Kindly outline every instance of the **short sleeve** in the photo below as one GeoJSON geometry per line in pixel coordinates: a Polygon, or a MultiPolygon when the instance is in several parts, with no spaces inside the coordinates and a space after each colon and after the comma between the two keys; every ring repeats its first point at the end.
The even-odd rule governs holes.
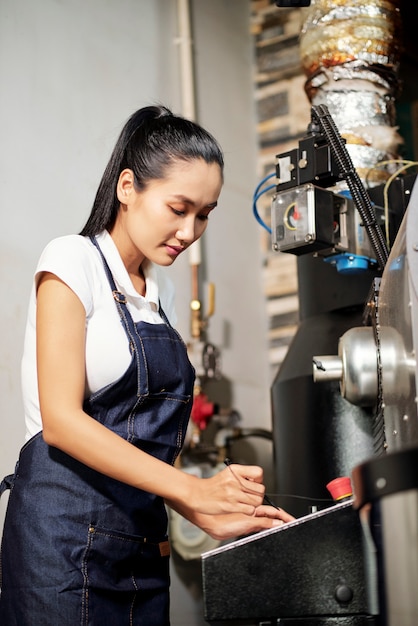
{"type": "Polygon", "coordinates": [[[70,235],[53,239],[44,249],[39,260],[35,275],[35,285],[36,287],[41,273],[46,272],[54,274],[68,286],[78,297],[84,306],[87,317],[91,314],[93,306],[93,286],[96,269],[94,250],[92,244],[85,237],[78,235],[70,235]]]}

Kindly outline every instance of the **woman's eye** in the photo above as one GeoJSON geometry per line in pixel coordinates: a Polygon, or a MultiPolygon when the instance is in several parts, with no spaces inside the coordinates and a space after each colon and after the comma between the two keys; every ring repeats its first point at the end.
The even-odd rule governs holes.
{"type": "MultiPolygon", "coordinates": [[[[177,209],[173,208],[175,207],[169,206],[170,209],[175,215],[180,216],[185,216],[187,212],[186,210],[177,209]]],[[[209,214],[199,214],[195,217],[200,221],[207,221],[209,217],[209,214]]]]}
{"type": "Polygon", "coordinates": [[[170,207],[174,214],[180,216],[181,216],[185,214],[185,212],[180,210],[175,209],[172,207],[170,207]]]}

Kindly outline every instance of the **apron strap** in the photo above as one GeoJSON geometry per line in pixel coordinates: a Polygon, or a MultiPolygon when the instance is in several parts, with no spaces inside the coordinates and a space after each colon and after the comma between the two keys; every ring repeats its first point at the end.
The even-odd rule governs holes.
{"type": "Polygon", "coordinates": [[[109,266],[95,237],[91,236],[90,239],[97,249],[101,257],[104,267],[112,292],[114,300],[118,310],[121,321],[127,335],[131,352],[131,354],[135,354],[137,366],[137,371],[141,372],[141,358],[140,353],[143,351],[141,339],[136,331],[135,325],[127,306],[127,300],[125,294],[124,294],[118,290],[109,266]]]}
{"type": "Polygon", "coordinates": [[[0,496],[7,490],[12,488],[14,480],[15,475],[14,474],[10,474],[3,478],[3,479],[0,484],[0,496]]]}
{"type": "Polygon", "coordinates": [[[104,267],[112,292],[112,294],[119,312],[121,320],[131,343],[136,334],[136,328],[127,306],[127,300],[125,294],[118,290],[109,266],[99,245],[95,237],[91,236],[90,239],[97,249],[101,257],[104,267]]]}

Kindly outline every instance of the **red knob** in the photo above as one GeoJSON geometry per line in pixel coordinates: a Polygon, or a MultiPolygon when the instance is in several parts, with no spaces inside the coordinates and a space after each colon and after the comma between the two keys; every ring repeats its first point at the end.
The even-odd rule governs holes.
{"type": "Polygon", "coordinates": [[[339,501],[343,499],[351,497],[353,493],[350,477],[339,477],[329,482],[326,486],[334,500],[339,501]]]}
{"type": "Polygon", "coordinates": [[[191,417],[192,421],[196,423],[202,431],[206,428],[209,421],[214,414],[216,409],[215,404],[209,401],[207,395],[200,393],[194,397],[193,404],[191,412],[191,417]]]}

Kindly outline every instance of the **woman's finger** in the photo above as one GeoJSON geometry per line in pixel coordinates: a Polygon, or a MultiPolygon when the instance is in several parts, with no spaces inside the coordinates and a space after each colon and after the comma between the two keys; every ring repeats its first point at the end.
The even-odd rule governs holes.
{"type": "Polygon", "coordinates": [[[279,508],[276,508],[270,505],[261,505],[256,508],[254,513],[255,517],[267,517],[273,519],[277,519],[287,523],[295,520],[295,518],[284,510],[279,508]]]}

